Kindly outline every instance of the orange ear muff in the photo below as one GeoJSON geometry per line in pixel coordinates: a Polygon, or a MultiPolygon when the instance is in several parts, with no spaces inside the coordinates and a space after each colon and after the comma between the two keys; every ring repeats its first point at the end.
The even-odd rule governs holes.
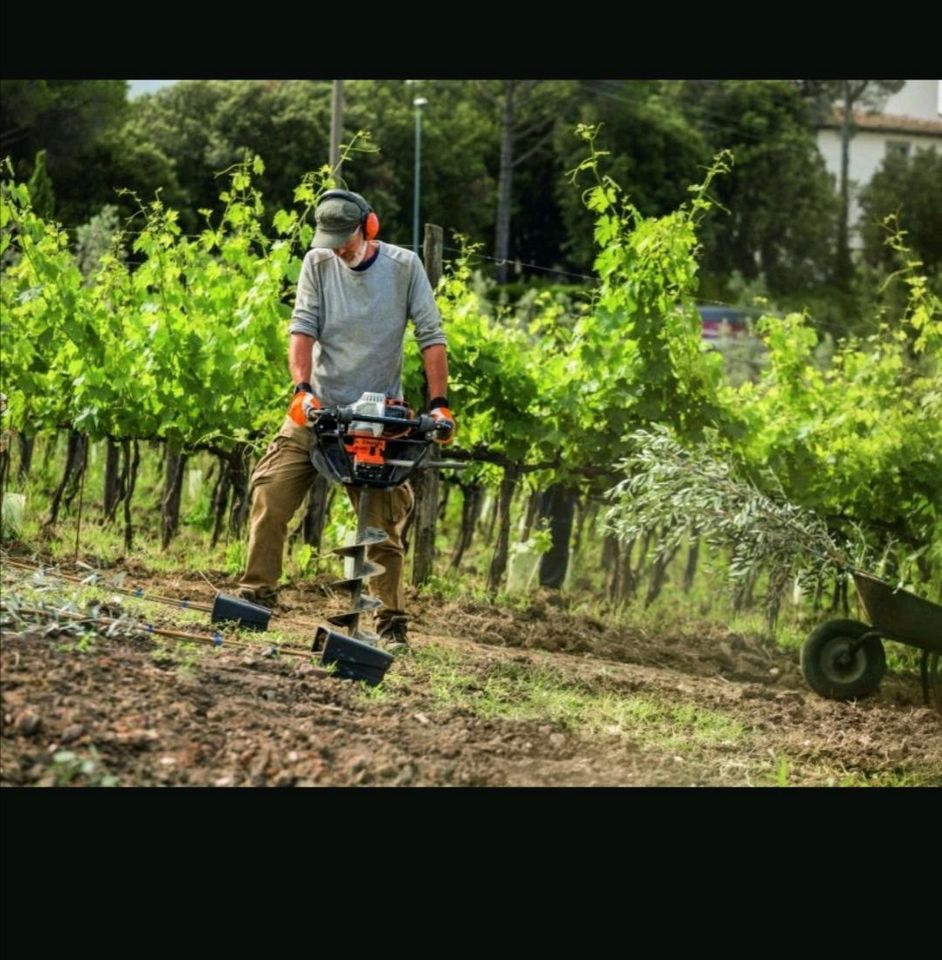
{"type": "Polygon", "coordinates": [[[319,199],[319,203],[331,198],[341,198],[355,203],[362,213],[361,224],[365,239],[372,240],[379,234],[380,224],[378,217],[364,198],[360,195],[349,191],[338,189],[332,189],[323,193],[319,199]]]}

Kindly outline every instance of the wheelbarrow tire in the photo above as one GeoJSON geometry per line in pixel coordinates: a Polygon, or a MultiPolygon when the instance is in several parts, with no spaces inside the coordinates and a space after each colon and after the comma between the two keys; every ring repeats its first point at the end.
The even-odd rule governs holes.
{"type": "Polygon", "coordinates": [[[824,623],[813,631],[802,646],[800,658],[801,670],[809,686],[818,694],[829,699],[847,700],[864,698],[877,691],[886,669],[885,651],[879,636],[868,637],[851,656],[850,651],[852,644],[873,629],[863,622],[850,620],[835,620],[824,623]]]}

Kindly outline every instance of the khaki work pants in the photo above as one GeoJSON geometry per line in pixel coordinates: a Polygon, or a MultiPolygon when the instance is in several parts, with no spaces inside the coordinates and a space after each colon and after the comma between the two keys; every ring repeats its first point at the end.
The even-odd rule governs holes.
{"type": "MultiPolygon", "coordinates": [[[[247,564],[240,586],[265,593],[276,591],[282,570],[284,550],[289,522],[301,504],[317,473],[310,460],[311,428],[298,426],[288,417],[253,472],[251,483],[250,533],[247,564]]],[[[367,525],[384,530],[388,537],[387,541],[367,547],[368,560],[384,566],[385,572],[368,581],[371,591],[384,605],[377,610],[377,620],[381,622],[395,614],[404,614],[404,596],[402,582],[404,551],[402,536],[406,521],[414,505],[414,497],[410,484],[406,483],[389,490],[370,489],[367,525]]],[[[359,501],[359,488],[345,487],[355,510],[359,501]]]]}

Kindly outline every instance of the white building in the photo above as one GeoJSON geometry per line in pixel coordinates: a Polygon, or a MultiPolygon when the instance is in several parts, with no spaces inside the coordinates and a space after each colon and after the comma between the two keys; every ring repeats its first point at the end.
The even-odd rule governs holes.
{"type": "MultiPolygon", "coordinates": [[[[915,150],[933,147],[942,154],[942,80],[908,80],[899,92],[889,97],[879,113],[855,112],[854,118],[857,129],[850,141],[849,157],[850,205],[850,246],[857,250],[862,246],[856,226],[861,213],[857,200],[858,191],[868,183],[888,153],[897,151],[910,156],[915,150]]],[[[840,183],[841,149],[841,116],[839,110],[818,130],[817,143],[829,172],[834,175],[836,184],[840,183]]]]}

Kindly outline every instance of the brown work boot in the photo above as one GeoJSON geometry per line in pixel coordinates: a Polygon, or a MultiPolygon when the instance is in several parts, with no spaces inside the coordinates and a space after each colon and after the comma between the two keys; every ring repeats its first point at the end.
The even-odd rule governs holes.
{"type": "Polygon", "coordinates": [[[407,633],[408,618],[404,615],[394,615],[383,620],[378,623],[379,646],[387,652],[396,655],[401,655],[409,652],[411,648],[408,642],[407,633]]]}
{"type": "Polygon", "coordinates": [[[271,610],[274,609],[278,601],[278,591],[263,587],[255,588],[242,587],[237,590],[236,596],[240,598],[267,608],[271,610]]]}

